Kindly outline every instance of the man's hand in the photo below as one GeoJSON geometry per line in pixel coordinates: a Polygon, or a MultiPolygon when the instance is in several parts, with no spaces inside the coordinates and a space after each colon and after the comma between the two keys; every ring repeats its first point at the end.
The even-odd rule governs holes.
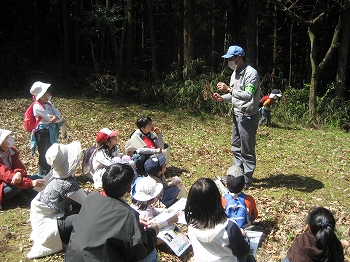
{"type": "Polygon", "coordinates": [[[216,93],[215,92],[212,96],[212,100],[215,102],[222,102],[223,100],[223,99],[220,94],[216,93]]]}
{"type": "Polygon", "coordinates": [[[229,88],[225,83],[221,82],[220,81],[217,85],[217,89],[224,92],[228,92],[229,88]]]}

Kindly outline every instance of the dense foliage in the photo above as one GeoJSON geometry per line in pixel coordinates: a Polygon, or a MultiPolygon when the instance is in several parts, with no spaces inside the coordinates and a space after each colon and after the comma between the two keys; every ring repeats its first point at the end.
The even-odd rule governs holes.
{"type": "MultiPolygon", "coordinates": [[[[349,6],[349,1],[281,1],[277,0],[251,1],[234,0],[216,1],[205,0],[185,1],[165,1],[153,0],[143,1],[127,0],[95,1],[77,0],[73,1],[5,0],[2,4],[0,19],[0,89],[2,93],[12,93],[17,91],[27,94],[30,86],[35,80],[52,82],[60,93],[77,93],[89,97],[97,95],[112,95],[132,97],[134,101],[163,103],[197,112],[227,113],[225,106],[212,103],[208,97],[218,81],[228,81],[230,72],[221,56],[230,44],[238,44],[246,49],[248,59],[259,72],[262,80],[262,94],[266,94],[275,87],[286,93],[286,102],[294,101],[285,106],[292,111],[288,120],[306,118],[303,114],[308,110],[308,92],[306,88],[310,87],[311,71],[309,29],[307,25],[292,17],[276,3],[290,4],[287,10],[306,21],[321,17],[311,25],[315,26],[316,59],[319,64],[329,48],[338,19],[349,6]],[[292,94],[302,94],[303,99],[294,98],[292,94]]],[[[327,125],[334,126],[348,122],[349,94],[349,76],[345,73],[346,88],[341,96],[334,91],[340,56],[341,37],[335,46],[336,50],[327,62],[326,69],[318,76],[316,123],[332,121],[327,125]]],[[[345,63],[344,72],[350,72],[349,63],[345,63]]]]}

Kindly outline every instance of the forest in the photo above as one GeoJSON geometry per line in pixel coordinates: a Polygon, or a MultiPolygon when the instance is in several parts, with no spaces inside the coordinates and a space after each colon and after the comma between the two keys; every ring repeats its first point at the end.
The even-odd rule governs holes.
{"type": "MultiPolygon", "coordinates": [[[[292,88],[297,90],[308,89],[306,109],[309,119],[313,119],[319,108],[317,104],[318,97],[337,98],[337,104],[349,104],[349,82],[350,0],[299,0],[294,1],[278,0],[224,0],[220,1],[204,0],[163,1],[153,0],[142,1],[128,0],[89,0],[15,1],[3,0],[1,12],[0,50],[1,54],[0,89],[2,93],[22,93],[28,95],[31,84],[37,80],[50,82],[58,89],[56,94],[72,93],[88,95],[105,94],[119,96],[132,94],[132,99],[172,103],[175,98],[169,88],[178,92],[189,85],[202,89],[205,84],[214,90],[216,78],[229,78],[226,61],[221,57],[230,45],[241,45],[245,50],[248,61],[258,70],[262,81],[261,86],[262,94],[266,94],[275,87],[283,91],[292,88]]],[[[180,104],[189,103],[182,97],[180,104]]]]}

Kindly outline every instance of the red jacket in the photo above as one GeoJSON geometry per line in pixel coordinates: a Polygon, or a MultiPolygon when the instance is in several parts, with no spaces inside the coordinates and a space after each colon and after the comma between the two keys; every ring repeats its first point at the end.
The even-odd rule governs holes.
{"type": "Polygon", "coordinates": [[[12,179],[14,175],[19,171],[22,175],[22,180],[20,184],[15,184],[16,187],[24,189],[29,188],[33,186],[32,181],[27,175],[27,172],[24,165],[22,163],[19,158],[19,152],[13,147],[12,147],[9,152],[12,162],[12,167],[9,167],[4,164],[2,157],[0,157],[0,205],[2,202],[4,183],[11,184],[12,179]]]}

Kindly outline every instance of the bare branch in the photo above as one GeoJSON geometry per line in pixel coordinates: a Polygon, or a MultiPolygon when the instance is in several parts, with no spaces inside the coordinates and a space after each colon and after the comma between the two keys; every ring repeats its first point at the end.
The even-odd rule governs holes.
{"type": "Polygon", "coordinates": [[[339,44],[338,39],[340,33],[341,23],[341,16],[342,18],[341,14],[338,19],[338,22],[334,30],[334,32],[331,44],[329,48],[322,61],[320,62],[319,67],[321,71],[322,71],[326,64],[330,59],[335,49],[337,48],[339,44]]]}
{"type": "MultiPolygon", "coordinates": [[[[284,5],[281,1],[282,0],[269,0],[274,3],[278,6],[291,17],[297,21],[303,24],[309,25],[308,24],[311,22],[304,19],[297,15],[284,5]]],[[[293,6],[292,4],[291,8],[293,6]]]]}

